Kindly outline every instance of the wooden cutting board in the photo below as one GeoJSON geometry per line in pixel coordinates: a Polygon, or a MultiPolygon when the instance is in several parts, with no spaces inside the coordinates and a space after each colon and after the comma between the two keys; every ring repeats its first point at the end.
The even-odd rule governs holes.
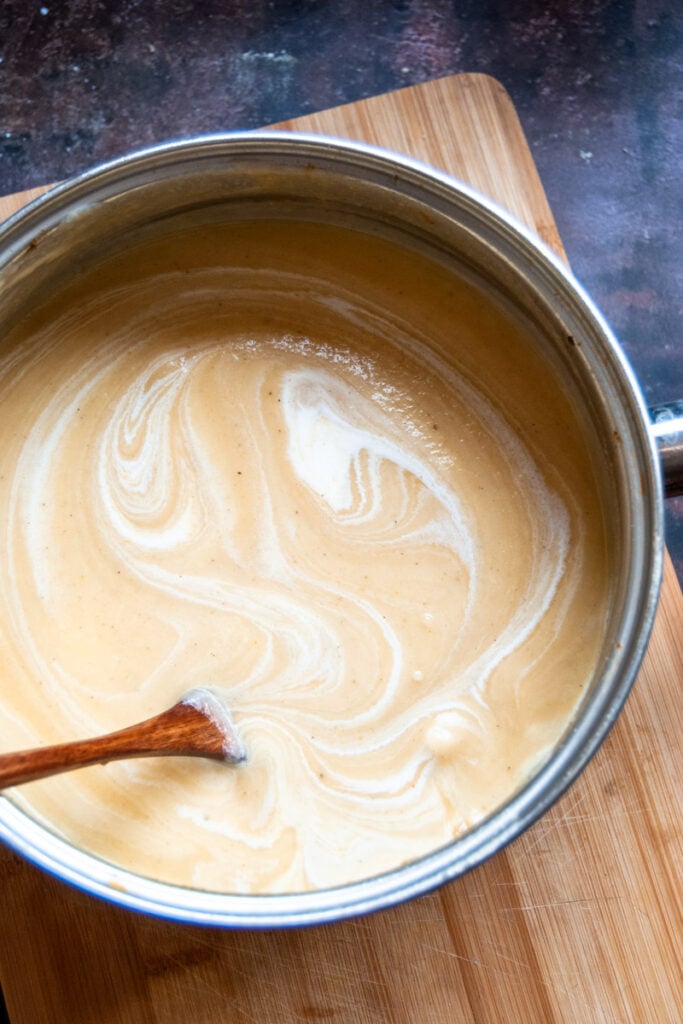
{"type": "MultiPolygon", "coordinates": [[[[668,559],[662,600],[647,658],[623,715],[584,775],[545,818],[503,852],[470,875],[410,904],[364,919],[325,927],[287,932],[227,932],[159,922],[91,899],[38,871],[8,851],[0,850],[0,976],[12,1024],[200,1024],[310,1021],[538,1024],[612,1022],[680,1022],[683,1003],[681,891],[683,868],[683,659],[683,598],[668,559]]],[[[464,179],[508,208],[562,254],[560,240],[514,109],[501,85],[482,75],[460,75],[292,121],[282,127],[363,139],[415,155],[464,179]]],[[[0,199],[0,215],[10,214],[30,195],[0,199]]]]}

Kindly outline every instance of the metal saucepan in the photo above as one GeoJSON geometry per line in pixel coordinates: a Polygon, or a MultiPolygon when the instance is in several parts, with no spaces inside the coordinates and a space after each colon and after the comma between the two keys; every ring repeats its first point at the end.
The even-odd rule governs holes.
{"type": "Polygon", "coordinates": [[[663,559],[662,492],[654,435],[663,439],[665,468],[672,494],[683,487],[683,409],[661,409],[653,430],[635,378],[619,346],[593,303],[554,255],[501,210],[461,184],[411,160],[359,144],[303,135],[260,133],[208,137],[157,147],[107,164],[49,192],[9,220],[0,231],[0,332],[49,288],[101,255],[176,218],[196,223],[219,216],[297,216],[339,221],[407,240],[439,260],[462,269],[512,303],[535,326],[539,344],[589,424],[606,478],[605,494],[618,570],[600,664],[576,715],[550,757],[523,789],[490,817],[451,844],[394,871],[334,890],[259,896],[219,894],[159,883],[113,866],[70,845],[16,807],[8,798],[0,798],[0,838],[36,864],[89,892],[132,908],[181,921],[239,927],[274,927],[327,922],[397,904],[457,877],[501,849],[545,812],[579,774],[609,731],[627,696],[645,652],[657,605],[663,559]]]}

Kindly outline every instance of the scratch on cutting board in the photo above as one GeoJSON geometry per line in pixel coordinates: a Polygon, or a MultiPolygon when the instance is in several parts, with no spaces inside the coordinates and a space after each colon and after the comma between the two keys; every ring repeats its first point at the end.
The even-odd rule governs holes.
{"type": "MultiPolygon", "coordinates": [[[[529,971],[533,970],[535,975],[534,981],[538,982],[554,993],[558,993],[570,997],[575,1000],[579,995],[576,991],[576,983],[567,985],[562,983],[557,976],[553,977],[552,981],[548,981],[541,977],[537,968],[532,968],[530,964],[505,956],[493,947],[493,955],[501,959],[508,960],[512,963],[529,971]]],[[[584,1000],[584,1005],[589,1009],[588,1003],[584,1000]]]]}
{"type": "Polygon", "coordinates": [[[465,963],[475,967],[479,967],[485,970],[490,970],[509,978],[517,977],[515,973],[498,968],[488,963],[486,963],[476,958],[464,956],[453,951],[433,946],[423,945],[424,949],[465,963]]]}
{"type": "Polygon", "coordinates": [[[509,963],[527,970],[530,970],[530,964],[510,956],[507,956],[494,947],[492,950],[494,956],[509,963]]]}
{"type": "MultiPolygon", "coordinates": [[[[431,946],[424,945],[423,948],[450,958],[458,960],[475,967],[479,967],[484,971],[491,971],[506,978],[519,979],[519,971],[506,970],[496,966],[488,960],[482,960],[471,957],[467,957],[449,950],[431,946]]],[[[557,976],[553,977],[552,981],[548,981],[541,977],[535,972],[534,981],[542,985],[554,993],[570,997],[574,1000],[581,997],[574,986],[567,986],[560,981],[557,976]]],[[[531,964],[506,956],[494,949],[493,956],[506,961],[513,965],[526,971],[531,971],[531,964]]],[[[588,1002],[582,999],[585,1009],[590,1009],[588,1002]]]]}
{"type": "MultiPolygon", "coordinates": [[[[627,817],[628,818],[648,813],[650,809],[644,805],[637,807],[630,807],[617,810],[610,809],[609,815],[610,819],[627,817]]],[[[579,815],[568,815],[564,816],[564,822],[573,823],[587,821],[605,821],[605,816],[604,811],[597,811],[594,813],[579,815]]]]}
{"type": "Polygon", "coordinates": [[[570,899],[566,899],[544,903],[537,903],[525,905],[505,907],[500,908],[501,912],[506,913],[525,912],[546,909],[551,909],[573,905],[589,905],[597,902],[602,903],[617,900],[623,902],[625,898],[622,894],[606,895],[599,894],[594,896],[580,897],[570,899]]]}
{"type": "MultiPolygon", "coordinates": [[[[194,968],[202,966],[197,964],[188,964],[187,960],[180,956],[168,953],[163,957],[164,965],[175,965],[187,975],[191,968],[193,984],[190,989],[198,993],[205,992],[225,998],[224,989],[204,978],[198,977],[194,968]]],[[[196,935],[190,945],[199,948],[207,948],[220,959],[225,952],[239,955],[242,951],[237,944],[231,944],[227,949],[214,941],[207,941],[196,935]]],[[[233,975],[248,981],[253,980],[253,972],[247,971],[237,966],[233,958],[230,962],[230,970],[233,975]]],[[[259,988],[268,988],[274,992],[279,991],[279,983],[259,975],[259,988]]],[[[258,1024],[258,1020],[249,1014],[233,1000],[229,1000],[239,1014],[258,1024]]],[[[268,960],[291,966],[291,962],[280,957],[268,956],[268,960]]],[[[249,957],[256,955],[267,956],[259,951],[249,950],[249,957]]]]}
{"type": "Polygon", "coordinates": [[[570,827],[570,821],[571,813],[578,808],[583,801],[583,797],[574,798],[573,806],[568,807],[564,813],[546,817],[537,822],[532,831],[522,838],[522,842],[525,842],[527,853],[532,852],[551,835],[565,826],[570,827]]]}
{"type": "MultiPolygon", "coordinates": [[[[573,813],[578,811],[584,800],[584,795],[579,795],[572,804],[568,805],[566,811],[557,811],[539,821],[529,835],[528,851],[534,850],[548,835],[564,826],[570,827],[576,823],[597,821],[604,822],[605,818],[604,809],[597,808],[595,812],[583,813],[573,813]]],[[[640,803],[636,806],[630,806],[619,809],[610,808],[610,819],[619,818],[630,818],[648,814],[650,809],[646,804],[640,803]]],[[[572,799],[568,794],[566,799],[572,799]]]]}
{"type": "Polygon", "coordinates": [[[505,907],[500,908],[501,913],[530,912],[536,910],[555,909],[577,905],[580,910],[589,910],[595,902],[604,905],[611,902],[617,902],[632,911],[647,922],[650,923],[650,915],[645,907],[637,903],[633,897],[627,894],[598,894],[594,896],[581,897],[544,903],[505,907]]]}
{"type": "MultiPolygon", "coordinates": [[[[294,957],[279,957],[268,950],[250,948],[245,955],[251,960],[256,959],[278,965],[287,969],[293,969],[294,957]]],[[[325,977],[345,982],[357,980],[357,972],[352,969],[346,970],[334,970],[328,961],[318,972],[325,977]]],[[[218,955],[229,954],[240,955],[244,953],[244,949],[238,943],[223,947],[215,947],[218,955]]],[[[253,977],[250,973],[235,968],[234,960],[230,960],[230,970],[246,978],[253,977]]],[[[366,986],[381,986],[381,981],[365,976],[362,982],[366,986]]],[[[279,988],[279,982],[268,982],[259,974],[259,984],[262,988],[266,984],[275,989],[279,988]]],[[[353,942],[354,949],[358,944],[353,942]]]]}
{"type": "MultiPolygon", "coordinates": [[[[255,1024],[259,1024],[259,1020],[240,1005],[234,997],[226,997],[224,990],[217,985],[213,985],[206,981],[197,979],[193,976],[194,984],[186,987],[185,993],[195,995],[199,998],[203,994],[207,993],[214,997],[218,996],[227,1008],[229,1007],[231,1011],[235,1011],[236,1017],[243,1018],[255,1024]]],[[[238,970],[235,973],[247,976],[244,972],[238,970]]]]}

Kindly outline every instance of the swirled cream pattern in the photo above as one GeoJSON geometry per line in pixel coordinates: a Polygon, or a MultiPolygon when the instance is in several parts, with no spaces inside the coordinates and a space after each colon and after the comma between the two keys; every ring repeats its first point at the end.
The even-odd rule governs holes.
{"type": "Polygon", "coordinates": [[[391,244],[330,227],[256,223],[217,228],[149,245],[68,288],[16,331],[0,361],[0,381],[8,398],[1,427],[2,665],[0,736],[4,749],[113,729],[163,709],[193,685],[210,686],[225,697],[250,756],[239,769],[182,760],[117,764],[26,787],[12,797],[68,837],[107,859],[164,880],[229,891],[291,891],[339,884],[396,866],[441,845],[485,816],[518,786],[565,726],[593,668],[602,633],[600,609],[606,586],[601,517],[587,447],[569,406],[548,411],[536,386],[549,375],[513,326],[469,286],[391,244]],[[473,337],[482,348],[482,366],[501,367],[478,380],[465,353],[473,337]],[[539,424],[525,437],[514,421],[515,403],[539,424]],[[503,390],[513,389],[512,418],[502,415],[503,390]]]}

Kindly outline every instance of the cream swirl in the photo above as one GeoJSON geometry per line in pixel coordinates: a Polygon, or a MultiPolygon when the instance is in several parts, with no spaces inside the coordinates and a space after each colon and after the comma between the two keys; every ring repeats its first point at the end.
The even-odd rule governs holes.
{"type": "MultiPolygon", "coordinates": [[[[183,761],[114,765],[31,787],[13,797],[75,841],[116,862],[164,879],[232,891],[284,891],[337,884],[390,868],[442,844],[476,822],[514,789],[561,731],[589,676],[603,628],[594,608],[605,586],[599,517],[586,447],[568,407],[559,413],[576,431],[551,485],[537,438],[531,447],[499,409],[496,386],[477,381],[444,352],[455,284],[434,267],[419,302],[409,279],[428,262],[373,238],[360,243],[376,262],[358,269],[359,235],[328,227],[253,224],[209,231],[183,241],[185,265],[178,270],[172,244],[155,243],[66,291],[17,331],[0,363],[0,377],[9,397],[0,444],[4,480],[1,539],[6,570],[0,589],[3,622],[2,743],[47,741],[116,727],[166,707],[192,686],[209,686],[223,694],[249,755],[238,769],[183,761]],[[387,306],[383,296],[393,286],[409,297],[387,306]],[[582,624],[582,644],[570,634],[582,624]]],[[[488,310],[485,323],[468,327],[491,347],[515,347],[519,395],[527,402],[539,370],[530,349],[503,316],[488,310]]],[[[455,300],[465,325],[472,323],[477,293],[459,281],[455,300]]],[[[547,421],[538,395],[531,411],[547,421]]]]}

